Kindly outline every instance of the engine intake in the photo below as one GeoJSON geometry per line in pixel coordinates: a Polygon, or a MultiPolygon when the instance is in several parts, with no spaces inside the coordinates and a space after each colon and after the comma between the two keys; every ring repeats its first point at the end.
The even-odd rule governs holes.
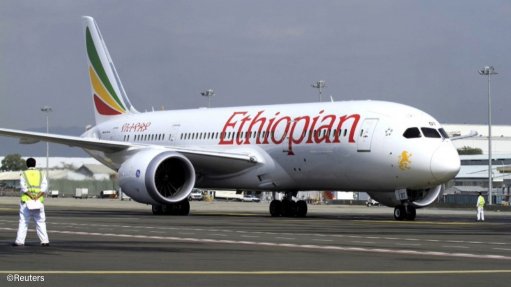
{"type": "Polygon", "coordinates": [[[123,163],[119,169],[119,184],[123,192],[130,196],[134,200],[142,203],[155,204],[168,204],[178,202],[186,199],[191,192],[195,184],[195,170],[189,159],[179,153],[175,152],[156,150],[144,150],[136,153],[123,163]]]}

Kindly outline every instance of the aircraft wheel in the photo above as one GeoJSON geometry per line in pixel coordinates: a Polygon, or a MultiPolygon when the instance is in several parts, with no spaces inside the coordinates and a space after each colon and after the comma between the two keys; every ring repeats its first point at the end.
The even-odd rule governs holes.
{"type": "Polygon", "coordinates": [[[163,214],[168,215],[175,215],[176,213],[176,208],[175,204],[167,204],[169,205],[164,205],[162,206],[163,214]]]}
{"type": "Polygon", "coordinates": [[[297,204],[295,201],[289,200],[283,200],[282,203],[282,215],[286,217],[293,217],[297,215],[297,204]]]}
{"type": "Polygon", "coordinates": [[[406,209],[406,219],[410,221],[414,221],[416,217],[416,208],[413,206],[408,206],[406,209]]]}
{"type": "Polygon", "coordinates": [[[308,211],[308,207],[306,201],[302,200],[299,200],[296,204],[296,216],[299,217],[306,217],[308,211]]]}
{"type": "Polygon", "coordinates": [[[278,217],[282,215],[282,202],[279,200],[272,200],[269,207],[270,213],[272,217],[278,217]]]}
{"type": "Polygon", "coordinates": [[[164,206],[158,205],[152,205],[152,211],[153,215],[162,215],[164,214],[163,207],[164,206]]]}
{"type": "Polygon", "coordinates": [[[394,218],[397,220],[401,220],[405,219],[406,215],[406,211],[404,207],[405,206],[396,206],[394,212],[394,218]]]}
{"type": "Polygon", "coordinates": [[[177,210],[177,215],[185,216],[189,215],[190,209],[190,204],[188,200],[186,199],[176,204],[177,210]]]}

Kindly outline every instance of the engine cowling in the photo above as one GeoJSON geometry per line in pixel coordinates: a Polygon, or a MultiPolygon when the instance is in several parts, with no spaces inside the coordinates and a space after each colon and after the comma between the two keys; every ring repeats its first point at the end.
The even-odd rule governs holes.
{"type": "Polygon", "coordinates": [[[152,204],[169,204],[181,201],[187,198],[191,192],[195,184],[195,170],[188,158],[176,152],[156,150],[144,150],[136,153],[123,163],[118,170],[119,184],[123,191],[134,200],[138,202],[152,204]]]}
{"type": "MultiPolygon", "coordinates": [[[[407,198],[407,202],[418,208],[425,207],[431,204],[443,193],[444,187],[443,185],[439,185],[434,187],[426,189],[415,190],[409,189],[406,190],[407,198]]],[[[367,192],[371,197],[380,203],[387,206],[391,207],[395,207],[403,204],[402,200],[399,200],[396,195],[396,191],[391,191],[387,192],[367,192]]]]}

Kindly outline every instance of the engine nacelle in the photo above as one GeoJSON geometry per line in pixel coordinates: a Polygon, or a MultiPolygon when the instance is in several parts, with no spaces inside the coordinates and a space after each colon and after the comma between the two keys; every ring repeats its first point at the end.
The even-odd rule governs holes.
{"type": "MultiPolygon", "coordinates": [[[[439,185],[428,189],[416,190],[406,189],[407,198],[409,198],[404,201],[409,203],[418,208],[425,207],[431,204],[443,193],[444,187],[443,185],[439,185]]],[[[391,207],[395,207],[403,204],[403,200],[398,199],[397,191],[391,191],[389,192],[368,192],[369,195],[375,200],[384,205],[391,207]]]]}
{"type": "Polygon", "coordinates": [[[138,202],[152,204],[169,204],[181,201],[187,198],[191,192],[195,184],[195,171],[193,166],[189,160],[184,156],[176,152],[157,150],[143,150],[136,153],[123,163],[118,170],[119,184],[123,191],[134,200],[138,202]]]}

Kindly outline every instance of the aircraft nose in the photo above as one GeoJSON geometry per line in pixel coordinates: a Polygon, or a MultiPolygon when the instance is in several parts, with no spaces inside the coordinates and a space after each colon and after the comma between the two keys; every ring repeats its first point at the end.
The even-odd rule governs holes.
{"type": "Polygon", "coordinates": [[[435,151],[431,159],[431,164],[430,168],[432,174],[435,179],[441,182],[446,182],[456,176],[460,169],[460,160],[459,155],[457,151],[453,145],[449,143],[444,143],[435,151]]]}

